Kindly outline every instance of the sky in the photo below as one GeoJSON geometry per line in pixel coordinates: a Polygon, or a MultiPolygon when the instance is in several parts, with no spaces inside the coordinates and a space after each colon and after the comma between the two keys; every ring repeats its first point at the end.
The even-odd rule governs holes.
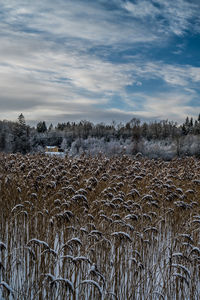
{"type": "Polygon", "coordinates": [[[145,121],[164,120],[183,122],[187,115],[196,119],[200,111],[200,0],[64,0],[0,0],[0,119],[16,120],[19,114],[23,113],[28,123],[42,121],[55,124],[62,122],[86,120],[96,123],[126,122],[135,117],[145,121]]]}

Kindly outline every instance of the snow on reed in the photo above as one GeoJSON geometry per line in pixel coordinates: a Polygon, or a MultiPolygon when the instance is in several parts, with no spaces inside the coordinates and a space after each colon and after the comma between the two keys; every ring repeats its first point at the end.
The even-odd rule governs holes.
{"type": "Polygon", "coordinates": [[[72,300],[85,299],[171,299],[171,294],[178,299],[198,299],[200,290],[199,277],[200,243],[200,184],[200,160],[192,157],[173,160],[169,162],[158,160],[125,156],[107,157],[101,155],[94,157],[83,156],[72,158],[65,158],[36,155],[5,154],[0,153],[0,184],[1,190],[0,203],[1,207],[0,230],[0,299],[55,299],[59,300],[66,299],[72,300]]]}

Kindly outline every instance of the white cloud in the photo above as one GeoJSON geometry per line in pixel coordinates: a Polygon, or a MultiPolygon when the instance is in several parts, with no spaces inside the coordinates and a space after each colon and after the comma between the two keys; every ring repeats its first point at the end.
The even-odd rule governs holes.
{"type": "Polygon", "coordinates": [[[27,3],[23,1],[13,2],[8,4],[3,2],[3,5],[7,10],[6,20],[9,25],[9,28],[13,29],[13,26],[20,24],[20,30],[37,30],[42,34],[48,34],[54,38],[68,38],[85,40],[90,44],[84,46],[87,47],[90,45],[110,45],[117,44],[122,46],[126,43],[151,42],[157,39],[156,35],[149,29],[145,28],[138,23],[131,20],[128,21],[119,11],[110,12],[102,6],[98,5],[98,2],[70,1],[72,0],[55,2],[56,1],[43,0],[45,1],[36,1],[27,3]]]}
{"type": "Polygon", "coordinates": [[[200,111],[200,105],[195,107],[191,106],[191,102],[193,98],[193,95],[188,95],[184,93],[168,92],[164,93],[160,92],[161,93],[154,93],[154,95],[150,95],[146,93],[133,93],[126,98],[126,101],[129,106],[132,107],[135,112],[136,116],[156,119],[167,120],[165,119],[173,120],[178,122],[182,122],[188,115],[193,116],[195,119],[197,116],[197,112],[200,111]],[[142,101],[140,104],[138,110],[137,103],[137,99],[141,99],[142,101]]]}
{"type": "MultiPolygon", "coordinates": [[[[152,2],[148,0],[138,0],[134,3],[127,1],[121,5],[134,17],[137,18],[142,19],[145,24],[145,18],[151,19],[155,23],[151,26],[154,26],[155,31],[157,27],[157,34],[162,32],[164,35],[173,33],[176,35],[182,35],[187,29],[191,27],[191,18],[198,18],[199,5],[191,1],[181,0],[153,0],[152,2]]],[[[148,21],[147,25],[149,23],[149,19],[148,21]]]]}
{"type": "Polygon", "coordinates": [[[154,18],[158,13],[159,15],[159,9],[155,6],[149,1],[141,0],[134,3],[128,1],[123,4],[124,8],[135,17],[140,18],[149,17],[154,18]]]}
{"type": "Polygon", "coordinates": [[[149,79],[161,79],[170,86],[173,87],[177,87],[177,86],[181,87],[186,90],[190,87],[198,86],[197,84],[200,80],[200,67],[194,67],[189,65],[185,65],[167,64],[161,61],[157,61],[151,62],[153,61],[140,61],[136,62],[133,69],[136,76],[142,83],[142,79],[148,80],[149,79]]]}
{"type": "Polygon", "coordinates": [[[199,6],[194,3],[190,1],[190,2],[186,0],[175,0],[177,1],[169,0],[155,0],[160,6],[164,17],[167,21],[169,25],[169,30],[171,30],[174,34],[178,35],[182,35],[185,31],[191,27],[191,18],[194,18],[198,16],[198,12],[199,6]]]}
{"type": "MultiPolygon", "coordinates": [[[[126,62],[118,62],[111,56],[125,49],[134,49],[140,43],[145,47],[149,44],[164,41],[169,33],[182,34],[189,25],[190,18],[196,14],[195,6],[184,0],[172,1],[159,0],[149,1],[138,1],[134,4],[130,1],[114,0],[117,8],[111,12],[97,1],[91,2],[80,1],[52,1],[48,0],[29,2],[20,0],[0,1],[2,16],[0,23],[0,64],[0,90],[1,118],[7,114],[10,119],[13,115],[13,109],[18,113],[22,111],[29,117],[39,118],[55,116],[55,120],[64,115],[84,118],[87,116],[95,119],[98,114],[103,118],[103,110],[108,118],[115,115],[119,118],[132,116],[135,112],[116,108],[97,110],[96,105],[106,105],[115,96],[121,97],[125,102],[130,98],[127,86],[136,86],[143,89],[143,80],[155,79],[162,79],[168,88],[179,89],[181,96],[194,95],[194,88],[198,86],[200,79],[200,68],[184,65],[172,65],[159,61],[152,61],[139,55],[126,58],[126,62]],[[104,55],[100,55],[96,49],[102,46],[106,48],[104,55]],[[162,13],[163,17],[158,22],[157,17],[162,13]],[[148,24],[147,19],[155,21],[148,24]]],[[[171,102],[176,103],[175,108],[181,112],[178,98],[173,102],[174,96],[157,95],[153,98],[139,93],[146,104],[142,111],[137,110],[135,114],[145,117],[161,115],[162,110],[171,116],[176,113],[169,109],[171,102]],[[159,96],[166,100],[159,103],[159,96]]],[[[186,104],[184,109],[189,109],[186,104]]],[[[131,106],[131,102],[127,103],[131,106]]]]}

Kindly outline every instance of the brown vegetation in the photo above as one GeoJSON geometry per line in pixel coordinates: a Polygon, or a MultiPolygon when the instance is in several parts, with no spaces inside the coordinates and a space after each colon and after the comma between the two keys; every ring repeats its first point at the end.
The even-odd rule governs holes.
{"type": "Polygon", "coordinates": [[[130,158],[126,156],[108,158],[103,156],[93,157],[66,158],[52,157],[41,155],[0,154],[0,205],[1,209],[0,226],[0,289],[5,299],[135,299],[173,299],[197,299],[200,291],[199,277],[200,270],[200,160],[193,157],[173,160],[169,162],[145,159],[141,157],[130,158]]]}

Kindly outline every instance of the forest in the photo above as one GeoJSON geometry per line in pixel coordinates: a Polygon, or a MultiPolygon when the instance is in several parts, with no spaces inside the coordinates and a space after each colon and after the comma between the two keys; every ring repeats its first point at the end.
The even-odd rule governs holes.
{"type": "Polygon", "coordinates": [[[69,122],[59,123],[54,127],[51,123],[48,127],[45,121],[39,121],[35,127],[27,124],[24,115],[21,113],[16,121],[0,120],[0,151],[8,153],[23,153],[21,154],[31,153],[44,152],[46,146],[57,146],[69,155],[74,156],[84,154],[95,155],[101,153],[108,155],[114,155],[123,153],[129,155],[134,155],[139,152],[143,155],[150,158],[161,158],[169,160],[175,157],[191,156],[194,155],[199,157],[200,153],[200,113],[196,121],[192,118],[187,117],[183,124],[178,124],[175,122],[166,120],[149,122],[142,122],[135,117],[126,123],[117,124],[114,120],[109,124],[100,123],[96,124],[85,120],[78,122],[69,122]]]}

